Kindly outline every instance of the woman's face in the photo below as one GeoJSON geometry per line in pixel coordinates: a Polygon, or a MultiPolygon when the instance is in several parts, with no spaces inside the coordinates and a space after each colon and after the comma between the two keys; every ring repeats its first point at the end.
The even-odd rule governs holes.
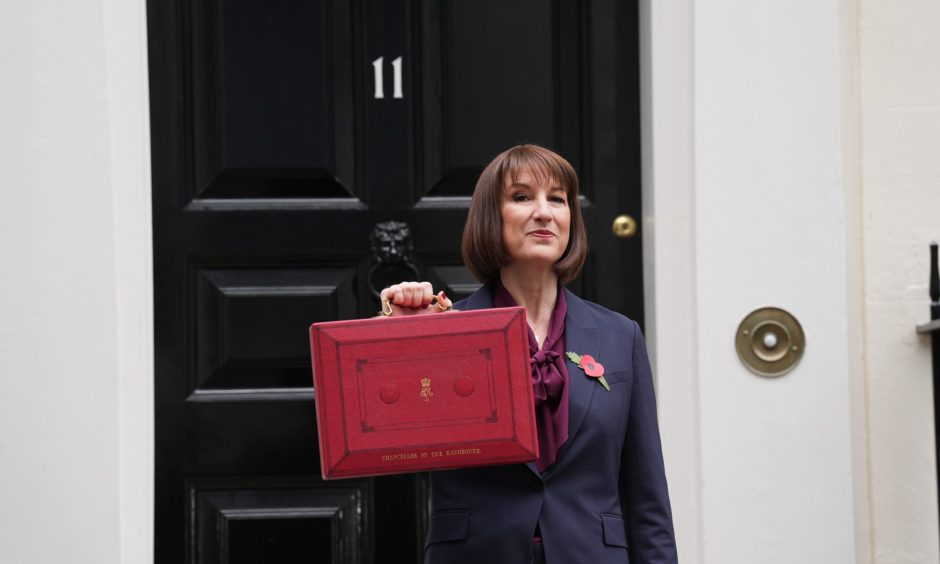
{"type": "Polygon", "coordinates": [[[569,241],[570,213],[565,189],[552,179],[539,180],[527,170],[522,170],[514,183],[508,173],[505,179],[501,209],[503,246],[513,262],[544,263],[548,268],[559,260],[565,252],[569,241]]]}

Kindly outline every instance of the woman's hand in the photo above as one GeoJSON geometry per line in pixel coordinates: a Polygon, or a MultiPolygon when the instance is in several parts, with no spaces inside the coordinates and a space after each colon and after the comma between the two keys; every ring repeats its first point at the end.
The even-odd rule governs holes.
{"type": "Polygon", "coordinates": [[[442,291],[437,294],[437,304],[432,304],[435,297],[432,285],[428,282],[402,282],[383,289],[380,295],[383,306],[383,310],[387,311],[385,303],[388,302],[393,316],[408,315],[420,315],[446,312],[452,308],[452,302],[442,291]]]}

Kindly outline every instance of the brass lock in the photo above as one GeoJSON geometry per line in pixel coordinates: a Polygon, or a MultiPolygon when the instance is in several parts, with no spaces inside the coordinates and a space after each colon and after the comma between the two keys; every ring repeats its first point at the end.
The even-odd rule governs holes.
{"type": "Polygon", "coordinates": [[[755,374],[768,377],[780,376],[792,370],[801,359],[805,348],[805,336],[801,325],[793,315],[782,309],[774,307],[765,307],[749,313],[738,327],[735,342],[738,355],[743,364],[755,374]]]}
{"type": "Polygon", "coordinates": [[[637,223],[631,216],[624,214],[615,218],[612,225],[612,233],[619,238],[624,239],[632,237],[637,232],[637,223]]]}

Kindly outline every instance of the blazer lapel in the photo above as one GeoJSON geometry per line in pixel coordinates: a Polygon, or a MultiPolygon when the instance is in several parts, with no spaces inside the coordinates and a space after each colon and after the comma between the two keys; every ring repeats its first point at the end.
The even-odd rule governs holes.
{"type": "MultiPolygon", "coordinates": [[[[487,283],[467,298],[459,302],[454,305],[455,309],[462,310],[471,310],[493,308],[492,288],[490,283],[487,283]]],[[[541,475],[536,466],[535,462],[530,462],[525,464],[533,474],[541,479],[541,475]]]]}
{"type": "Polygon", "coordinates": [[[467,310],[488,309],[493,307],[492,290],[490,283],[485,283],[477,290],[472,294],[463,300],[459,301],[454,304],[454,308],[458,310],[467,310]]]}
{"type": "MultiPolygon", "coordinates": [[[[567,309],[565,332],[565,350],[582,355],[589,355],[599,358],[600,336],[594,316],[585,302],[566,289],[567,309]]],[[[569,431],[567,440],[559,452],[557,464],[561,460],[576,436],[587,415],[594,393],[600,385],[586,376],[581,368],[569,359],[565,361],[569,379],[569,431]]]]}
{"type": "MultiPolygon", "coordinates": [[[[564,289],[567,301],[567,312],[565,322],[565,349],[583,355],[599,356],[599,330],[593,315],[586,303],[568,290],[564,289]]],[[[594,393],[599,384],[586,377],[581,369],[569,360],[565,360],[569,378],[569,429],[568,438],[559,453],[556,462],[546,472],[551,472],[561,459],[578,432],[586,416],[594,393]]],[[[490,284],[485,284],[466,299],[455,304],[455,308],[461,310],[471,310],[493,308],[492,289],[490,284]]],[[[537,476],[542,477],[533,461],[525,465],[537,476]]]]}

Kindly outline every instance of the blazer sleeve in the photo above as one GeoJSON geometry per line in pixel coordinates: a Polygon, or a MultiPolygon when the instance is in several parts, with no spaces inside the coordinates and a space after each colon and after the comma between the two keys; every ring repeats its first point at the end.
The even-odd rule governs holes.
{"type": "Polygon", "coordinates": [[[634,321],[633,361],[633,380],[628,419],[621,465],[620,488],[631,564],[677,564],[678,560],[672,518],[665,473],[651,370],[644,338],[638,325],[634,321]]]}

